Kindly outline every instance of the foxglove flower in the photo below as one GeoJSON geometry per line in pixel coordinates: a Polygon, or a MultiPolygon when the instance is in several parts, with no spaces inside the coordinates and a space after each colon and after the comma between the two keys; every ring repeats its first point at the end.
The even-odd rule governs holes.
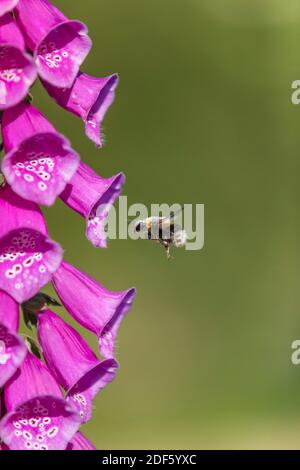
{"type": "Polygon", "coordinates": [[[95,446],[80,432],[77,432],[73,438],[68,445],[66,450],[81,451],[89,451],[96,450],[95,446]]]}
{"type": "Polygon", "coordinates": [[[10,11],[16,6],[19,0],[0,0],[0,16],[1,16],[10,11]]]}
{"type": "Polygon", "coordinates": [[[26,199],[49,206],[53,204],[57,196],[61,193],[76,171],[80,160],[79,156],[71,147],[67,139],[62,135],[57,133],[55,129],[37,109],[28,103],[22,103],[17,106],[4,111],[2,119],[2,131],[3,141],[6,153],[2,165],[2,171],[7,181],[18,195],[26,199]]]}
{"type": "Polygon", "coordinates": [[[102,78],[93,77],[84,73],[79,72],[71,88],[65,89],[55,87],[46,82],[43,82],[44,86],[51,97],[63,108],[81,118],[85,125],[85,130],[87,137],[93,141],[97,147],[103,147],[103,140],[100,127],[107,110],[113,102],[115,97],[115,92],[118,82],[118,75],[114,74],[110,76],[102,78]]]}
{"type": "Polygon", "coordinates": [[[12,296],[17,302],[21,303],[32,297],[44,286],[50,281],[52,275],[61,263],[63,253],[60,245],[49,239],[46,224],[43,216],[37,205],[31,202],[22,199],[12,191],[8,185],[0,188],[0,219],[2,222],[0,225],[0,288],[12,296]]]}
{"type": "Polygon", "coordinates": [[[0,202],[0,322],[0,450],[95,450],[94,446],[79,431],[80,426],[91,418],[93,401],[97,394],[115,378],[118,365],[114,358],[116,336],[122,320],[129,310],[135,296],[135,289],[119,292],[111,292],[82,272],[67,263],[62,263],[63,253],[61,246],[50,239],[44,217],[38,205],[51,206],[58,197],[86,220],[86,236],[95,247],[106,247],[105,223],[110,209],[120,194],[125,178],[122,173],[104,179],[83,163],[66,138],[30,103],[29,90],[38,74],[49,95],[63,108],[81,118],[85,125],[86,134],[99,148],[104,144],[100,127],[106,112],[114,99],[118,78],[116,74],[103,78],[96,78],[80,72],[80,66],[89,52],[92,44],[84,24],[75,20],[70,20],[47,0],[0,0],[0,104],[3,147],[5,152],[1,165],[0,202]],[[39,291],[51,280],[64,305],[79,323],[97,335],[100,352],[105,359],[100,360],[80,334],[49,309],[50,305],[60,306],[59,301],[39,291]],[[26,327],[37,330],[44,356],[43,360],[39,344],[29,337],[25,341],[18,335],[20,303],[26,327]]]}
{"type": "Polygon", "coordinates": [[[33,53],[38,69],[39,75],[46,81],[57,87],[68,88],[72,86],[80,67],[90,50],[92,44],[85,25],[79,21],[66,19],[63,13],[46,0],[20,0],[14,11],[16,16],[17,21],[23,33],[27,46],[33,53]]]}
{"type": "Polygon", "coordinates": [[[69,442],[78,430],[80,425],[80,418],[78,414],[63,397],[59,386],[44,363],[28,351],[25,359],[16,373],[5,386],[5,404],[7,413],[0,423],[0,438],[10,448],[16,450],[62,450],[66,448],[69,442]]]}
{"type": "MultiPolygon", "coordinates": [[[[25,51],[25,45],[23,37],[13,17],[9,14],[6,14],[0,18],[0,110],[6,109],[17,104],[25,98],[31,86],[35,80],[37,75],[37,70],[33,60],[25,51]]],[[[1,2],[0,7],[1,10],[1,2]]]]}
{"type": "Polygon", "coordinates": [[[2,291],[0,291],[0,387],[2,387],[13,375],[24,359],[27,351],[25,344],[21,338],[17,334],[19,323],[19,309],[18,305],[9,295],[2,291]]]}
{"type": "Polygon", "coordinates": [[[76,407],[81,417],[83,422],[87,422],[91,417],[93,400],[99,391],[102,389],[114,379],[118,365],[114,359],[108,359],[100,362],[92,350],[83,338],[76,331],[50,310],[46,310],[39,313],[38,318],[38,332],[39,342],[42,348],[43,354],[49,368],[59,384],[67,391],[67,401],[71,401],[72,405],[76,407]]]}
{"type": "Polygon", "coordinates": [[[110,178],[105,179],[99,176],[89,167],[81,162],[77,171],[65,189],[60,195],[60,198],[70,207],[86,219],[86,236],[95,247],[106,248],[106,238],[104,230],[105,222],[111,207],[120,194],[122,186],[125,181],[125,176],[121,173],[110,178]]]}
{"type": "Polygon", "coordinates": [[[62,262],[60,267],[53,276],[52,280],[55,288],[63,304],[67,310],[75,319],[80,324],[97,335],[99,343],[100,353],[106,358],[114,357],[115,339],[120,325],[124,317],[130,309],[135,296],[135,289],[119,292],[113,292],[108,290],[86,274],[82,272],[66,262],[62,262]]]}

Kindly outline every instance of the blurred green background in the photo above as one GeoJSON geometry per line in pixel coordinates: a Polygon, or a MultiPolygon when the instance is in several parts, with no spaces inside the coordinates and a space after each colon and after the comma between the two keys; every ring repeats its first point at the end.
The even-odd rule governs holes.
{"type": "MultiPolygon", "coordinates": [[[[299,236],[298,212],[300,157],[300,108],[291,104],[291,83],[300,78],[300,4],[298,0],[140,0],[56,0],[55,4],[69,16],[86,22],[95,45],[83,68],[86,73],[102,76],[116,71],[121,75],[116,100],[103,122],[107,145],[99,151],[85,138],[82,123],[54,105],[39,84],[33,89],[34,102],[72,142],[84,161],[105,177],[123,170],[128,178],[124,192],[132,203],[205,203],[205,248],[201,251],[176,250],[174,261],[168,262],[161,248],[146,241],[112,240],[107,250],[96,250],[85,240],[83,220],[60,203],[46,211],[52,237],[63,244],[66,258],[113,290],[137,286],[138,297],[119,334],[117,355],[121,368],[116,381],[101,393],[95,402],[94,419],[82,430],[100,449],[253,448],[300,448],[300,368],[291,364],[291,342],[300,337],[299,236]]],[[[85,335],[95,346],[93,335],[85,335]]]]}

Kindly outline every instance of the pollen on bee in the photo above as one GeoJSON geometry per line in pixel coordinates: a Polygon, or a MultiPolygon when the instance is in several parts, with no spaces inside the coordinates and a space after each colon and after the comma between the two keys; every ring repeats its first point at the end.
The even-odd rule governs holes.
{"type": "Polygon", "coordinates": [[[186,243],[187,239],[187,234],[185,230],[178,230],[174,235],[174,243],[175,247],[180,248],[184,247],[186,243]]]}

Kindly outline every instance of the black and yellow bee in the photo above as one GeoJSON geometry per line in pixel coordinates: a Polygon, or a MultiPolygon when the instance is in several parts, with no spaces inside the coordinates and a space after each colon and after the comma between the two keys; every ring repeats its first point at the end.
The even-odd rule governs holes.
{"type": "Polygon", "coordinates": [[[186,231],[182,229],[181,225],[176,222],[177,213],[168,217],[157,217],[153,216],[137,222],[135,226],[135,231],[150,240],[153,240],[160,244],[165,248],[167,255],[168,259],[172,258],[171,257],[170,252],[170,247],[174,246],[177,248],[181,248],[185,246],[187,240],[187,236],[186,231]]]}

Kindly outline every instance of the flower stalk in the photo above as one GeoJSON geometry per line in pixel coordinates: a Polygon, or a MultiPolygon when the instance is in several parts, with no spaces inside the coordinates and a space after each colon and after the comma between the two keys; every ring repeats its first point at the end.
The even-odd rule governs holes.
{"type": "Polygon", "coordinates": [[[105,223],[110,209],[119,196],[125,182],[125,176],[121,172],[109,178],[102,177],[84,163],[69,141],[32,103],[31,87],[38,77],[47,92],[59,106],[83,120],[87,137],[100,148],[103,144],[101,124],[108,109],[113,102],[118,81],[117,73],[103,78],[90,76],[79,70],[91,49],[92,43],[85,25],[80,21],[68,18],[48,0],[0,0],[0,115],[3,156],[0,177],[0,450],[95,450],[94,446],[80,431],[82,425],[93,418],[93,404],[98,393],[115,379],[119,365],[116,360],[115,342],[121,323],[129,311],[135,296],[135,289],[111,291],[82,271],[64,261],[64,250],[49,234],[46,220],[39,206],[53,206],[58,198],[85,220],[87,238],[95,248],[106,248],[105,223]],[[79,333],[50,308],[58,308],[63,306],[77,323],[96,334],[100,351],[94,351],[79,333]],[[19,334],[20,308],[31,336],[19,334]],[[40,290],[52,283],[58,295],[58,300],[40,290]]]}

